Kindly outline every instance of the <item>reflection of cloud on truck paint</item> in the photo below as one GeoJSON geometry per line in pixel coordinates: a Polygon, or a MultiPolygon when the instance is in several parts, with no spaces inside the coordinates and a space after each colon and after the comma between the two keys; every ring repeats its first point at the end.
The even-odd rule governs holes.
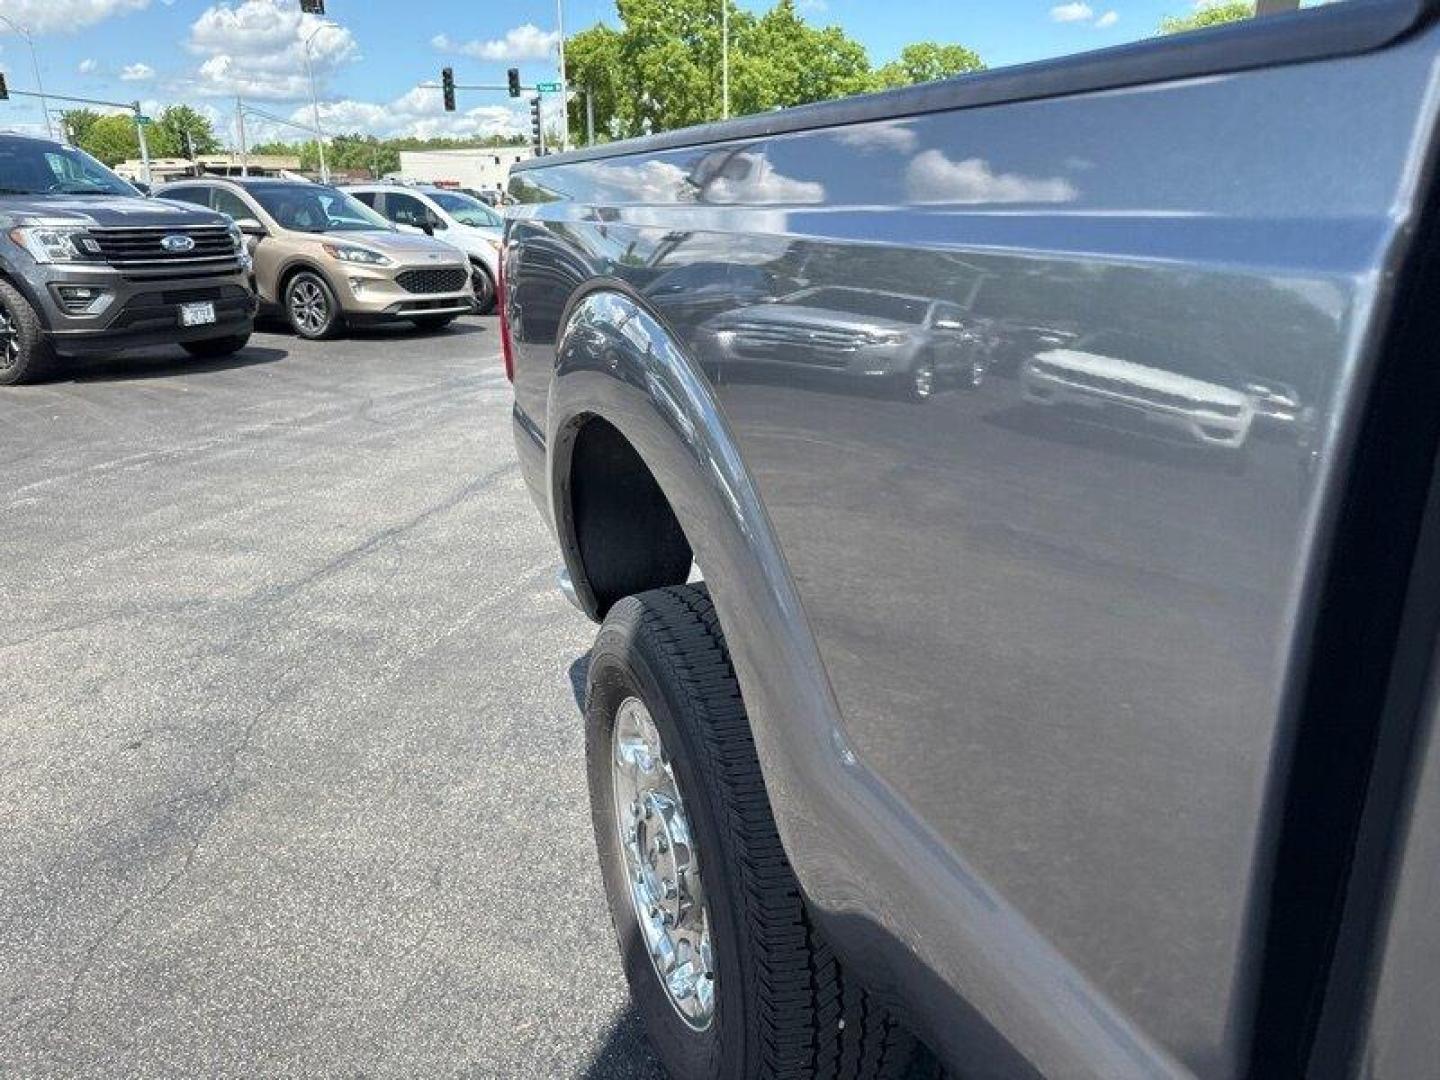
{"type": "Polygon", "coordinates": [[[996,172],[986,159],[975,157],[953,161],[940,150],[932,148],[918,153],[907,166],[905,177],[907,196],[914,203],[1059,203],[1075,201],[1079,190],[1067,179],[1060,177],[1032,177],[1017,173],[996,172]]]}
{"type": "Polygon", "coordinates": [[[1178,351],[1160,342],[1125,333],[1103,332],[1084,338],[1071,347],[1042,351],[1024,362],[1020,374],[1024,400],[1035,405],[1081,407],[1107,426],[1157,430],[1206,447],[1235,451],[1245,447],[1255,418],[1254,401],[1239,385],[1239,377],[1222,364],[1178,351]]]}

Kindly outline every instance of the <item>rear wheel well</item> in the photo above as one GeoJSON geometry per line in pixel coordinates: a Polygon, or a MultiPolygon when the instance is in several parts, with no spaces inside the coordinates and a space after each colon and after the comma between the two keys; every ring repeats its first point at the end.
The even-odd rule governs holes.
{"type": "Polygon", "coordinates": [[[618,429],[601,418],[590,418],[576,435],[570,461],[568,496],[575,551],[601,618],[618,599],[652,589],[682,584],[689,578],[694,553],[667,498],[642,458],[618,429]]]}

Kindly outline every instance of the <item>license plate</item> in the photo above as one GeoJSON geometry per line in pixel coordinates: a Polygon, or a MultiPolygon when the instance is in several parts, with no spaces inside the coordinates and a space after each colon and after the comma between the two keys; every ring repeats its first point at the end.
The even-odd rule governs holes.
{"type": "Polygon", "coordinates": [[[216,319],[214,302],[197,302],[180,304],[180,326],[187,327],[206,325],[215,323],[216,319]]]}

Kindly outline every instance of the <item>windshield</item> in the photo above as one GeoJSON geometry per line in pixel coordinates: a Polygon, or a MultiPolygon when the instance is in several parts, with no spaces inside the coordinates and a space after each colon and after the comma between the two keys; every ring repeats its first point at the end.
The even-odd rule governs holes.
{"type": "Polygon", "coordinates": [[[326,185],[306,184],[257,184],[248,191],[282,228],[309,233],[327,233],[383,230],[393,232],[393,226],[377,213],[342,191],[326,185]]]}
{"type": "Polygon", "coordinates": [[[458,192],[440,191],[429,191],[428,195],[434,202],[462,224],[479,227],[499,228],[503,227],[503,219],[487,206],[475,198],[458,192]]]}
{"type": "Polygon", "coordinates": [[[913,324],[923,323],[929,305],[928,301],[918,298],[885,293],[874,293],[856,289],[834,287],[804,291],[787,298],[782,302],[866,317],[913,324]]]}
{"type": "Polygon", "coordinates": [[[112,195],[137,196],[137,190],[83,151],[53,143],[19,139],[0,139],[0,191],[6,194],[23,194],[112,195]]]}

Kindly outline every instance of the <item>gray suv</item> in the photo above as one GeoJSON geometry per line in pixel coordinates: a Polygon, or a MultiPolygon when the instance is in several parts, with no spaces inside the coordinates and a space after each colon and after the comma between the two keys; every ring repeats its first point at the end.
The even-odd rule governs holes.
{"type": "Polygon", "coordinates": [[[115,352],[138,346],[176,343],[195,356],[210,357],[232,353],[245,345],[251,331],[256,302],[249,281],[249,261],[238,229],[221,214],[145,197],[84,152],[47,140],[3,133],[0,137],[0,385],[37,378],[56,357],[115,352]]]}

